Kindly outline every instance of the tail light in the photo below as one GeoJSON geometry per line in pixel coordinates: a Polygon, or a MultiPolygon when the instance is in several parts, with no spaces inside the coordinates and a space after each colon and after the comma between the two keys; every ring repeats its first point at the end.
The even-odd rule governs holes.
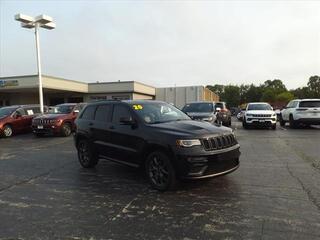
{"type": "Polygon", "coordinates": [[[228,109],[221,109],[220,113],[221,112],[228,112],[228,109]]]}

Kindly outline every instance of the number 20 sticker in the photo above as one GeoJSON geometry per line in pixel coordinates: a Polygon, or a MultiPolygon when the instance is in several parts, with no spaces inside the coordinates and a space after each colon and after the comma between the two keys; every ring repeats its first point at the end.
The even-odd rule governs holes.
{"type": "Polygon", "coordinates": [[[143,109],[142,105],[133,105],[134,110],[142,110],[143,109]]]}

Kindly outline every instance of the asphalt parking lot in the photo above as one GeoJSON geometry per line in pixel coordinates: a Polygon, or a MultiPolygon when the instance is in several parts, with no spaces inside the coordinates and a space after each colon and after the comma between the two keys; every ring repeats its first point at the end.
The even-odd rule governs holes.
{"type": "Polygon", "coordinates": [[[94,170],[82,169],[78,163],[72,137],[67,138],[55,137],[35,138],[30,134],[17,135],[9,139],[0,139],[0,239],[181,239],[185,240],[198,239],[320,239],[320,128],[297,129],[279,128],[275,130],[243,130],[239,121],[233,120],[233,126],[241,146],[241,166],[237,171],[225,176],[208,180],[183,183],[178,191],[161,193],[151,189],[140,171],[108,162],[101,161],[94,170]]]}

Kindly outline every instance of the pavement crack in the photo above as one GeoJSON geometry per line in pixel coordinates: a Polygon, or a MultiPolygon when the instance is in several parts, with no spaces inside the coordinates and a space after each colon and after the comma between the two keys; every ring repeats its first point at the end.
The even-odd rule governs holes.
{"type": "Polygon", "coordinates": [[[288,162],[286,164],[286,168],[292,178],[293,178],[299,183],[302,188],[302,189],[306,194],[308,198],[309,201],[314,204],[320,213],[320,203],[318,203],[317,199],[313,197],[313,196],[310,191],[310,190],[307,189],[303,183],[298,177],[294,175],[292,171],[290,170],[288,162]]]}

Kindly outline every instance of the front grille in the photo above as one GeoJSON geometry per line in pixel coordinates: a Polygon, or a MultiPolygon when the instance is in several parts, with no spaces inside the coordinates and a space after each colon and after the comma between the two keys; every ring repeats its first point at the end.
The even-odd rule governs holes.
{"type": "Polygon", "coordinates": [[[223,135],[215,137],[204,139],[201,140],[203,146],[206,151],[209,151],[223,149],[233,146],[237,144],[237,141],[232,133],[228,135],[223,135]]]}
{"type": "Polygon", "coordinates": [[[263,117],[270,118],[271,116],[271,114],[254,114],[251,116],[256,117],[263,117]]]}

